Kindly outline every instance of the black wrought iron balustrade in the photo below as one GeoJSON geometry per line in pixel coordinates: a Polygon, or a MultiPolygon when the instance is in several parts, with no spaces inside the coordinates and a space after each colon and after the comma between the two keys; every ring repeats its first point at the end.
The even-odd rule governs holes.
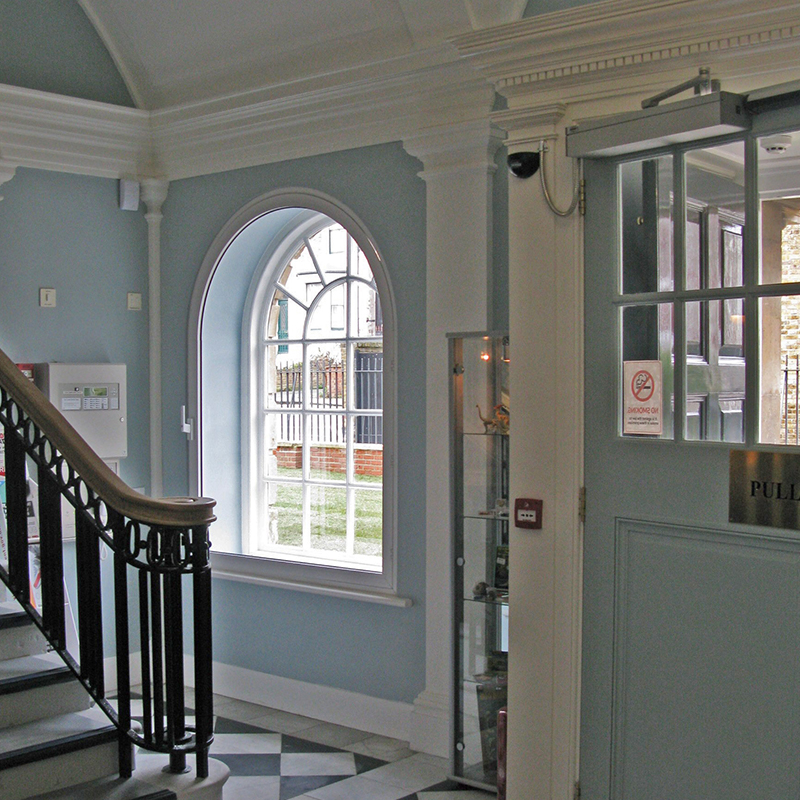
{"type": "Polygon", "coordinates": [[[195,753],[198,777],[208,777],[208,752],[212,739],[211,581],[208,528],[213,519],[213,500],[201,498],[151,499],[131,490],[89,447],[45,397],[0,350],[0,428],[5,446],[7,565],[0,564],[1,579],[119,731],[120,774],[128,778],[132,772],[131,744],[169,755],[169,768],[178,773],[186,770],[186,753],[195,753]],[[193,723],[187,724],[184,664],[193,665],[194,680],[193,723]],[[106,693],[106,663],[116,661],[116,690],[106,693]],[[141,699],[141,727],[132,721],[133,686],[141,699]],[[63,536],[65,523],[74,518],[74,545],[63,536]],[[72,636],[73,608],[77,613],[77,626],[72,636]],[[191,592],[191,604],[184,603],[184,591],[191,592]]]}

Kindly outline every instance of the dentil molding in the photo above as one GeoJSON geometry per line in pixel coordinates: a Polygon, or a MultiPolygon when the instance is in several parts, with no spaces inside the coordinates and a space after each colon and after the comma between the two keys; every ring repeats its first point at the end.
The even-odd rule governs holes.
{"type": "Polygon", "coordinates": [[[797,50],[800,45],[800,4],[792,0],[606,0],[572,9],[535,16],[514,24],[452,38],[452,42],[462,55],[492,82],[498,92],[508,98],[510,106],[535,93],[557,93],[562,102],[584,98],[602,85],[602,92],[611,96],[633,77],[644,86],[651,86],[671,70],[685,70],[707,63],[715,63],[723,74],[737,75],[736,59],[746,61],[741,72],[768,72],[771,58],[797,63],[797,50]],[[759,67],[753,68],[752,58],[757,57],[759,67]]]}

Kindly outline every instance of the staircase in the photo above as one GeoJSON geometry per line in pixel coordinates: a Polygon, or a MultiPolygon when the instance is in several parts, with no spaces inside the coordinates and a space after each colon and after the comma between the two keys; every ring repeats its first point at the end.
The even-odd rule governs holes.
{"type": "Polygon", "coordinates": [[[5,800],[22,800],[118,773],[118,757],[117,733],[104,714],[90,708],[90,700],[86,692],[58,656],[48,652],[47,643],[26,614],[13,603],[5,603],[0,606],[0,769],[0,796],[5,800]]]}
{"type": "Polygon", "coordinates": [[[214,501],[202,498],[152,499],[131,490],[99,459],[51,403],[0,350],[0,434],[3,440],[5,514],[0,516],[0,800],[48,800],[221,799],[228,768],[207,756],[213,737],[211,626],[211,581],[208,532],[214,501]],[[193,662],[194,709],[185,709],[184,654],[193,662]],[[136,774],[133,754],[138,750],[149,752],[136,774]],[[191,591],[192,605],[184,614],[184,585],[191,591]],[[75,533],[67,543],[61,529],[65,524],[75,533]],[[116,664],[112,675],[105,674],[110,663],[116,664]],[[193,755],[194,771],[186,761],[193,755]]]}

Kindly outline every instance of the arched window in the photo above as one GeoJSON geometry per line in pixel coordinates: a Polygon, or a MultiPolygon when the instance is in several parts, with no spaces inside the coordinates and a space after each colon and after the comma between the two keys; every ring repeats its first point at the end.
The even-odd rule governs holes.
{"type": "Polygon", "coordinates": [[[230,235],[221,234],[207,257],[209,275],[198,304],[199,426],[198,470],[202,492],[218,499],[219,531],[212,546],[220,557],[218,570],[262,579],[394,591],[394,503],[393,446],[394,416],[393,300],[382,260],[366,231],[351,214],[314,196],[308,206],[286,207],[285,199],[275,196],[250,205],[229,223],[230,235]],[[231,338],[236,307],[241,308],[239,335],[241,401],[235,411],[226,396],[226,379],[233,373],[224,356],[233,349],[221,339],[231,338]],[[227,467],[240,452],[240,472],[227,467]],[[230,424],[233,412],[240,414],[240,425],[230,424]]]}
{"type": "Polygon", "coordinates": [[[368,260],[346,229],[323,215],[317,215],[292,235],[265,270],[249,317],[252,328],[250,361],[253,380],[250,444],[257,443],[250,471],[249,521],[243,552],[280,559],[370,570],[382,569],[383,531],[383,319],[379,292],[368,260]]]}

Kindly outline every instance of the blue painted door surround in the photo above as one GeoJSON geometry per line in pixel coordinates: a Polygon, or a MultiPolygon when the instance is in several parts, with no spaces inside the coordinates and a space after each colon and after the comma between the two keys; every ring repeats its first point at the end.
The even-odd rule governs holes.
{"type": "MultiPolygon", "coordinates": [[[[587,498],[584,552],[583,653],[580,774],[583,800],[716,800],[800,797],[800,532],[728,524],[728,444],[639,439],[624,439],[618,436],[620,367],[617,309],[613,306],[617,271],[615,164],[609,159],[586,160],[585,391],[586,395],[585,476],[587,498]]],[[[787,109],[764,115],[755,123],[760,131],[784,121],[800,129],[800,113],[787,109]]]]}

